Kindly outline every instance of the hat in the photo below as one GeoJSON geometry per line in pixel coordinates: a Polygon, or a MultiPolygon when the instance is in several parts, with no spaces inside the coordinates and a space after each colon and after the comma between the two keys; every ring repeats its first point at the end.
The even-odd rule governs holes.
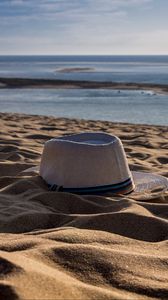
{"type": "Polygon", "coordinates": [[[134,191],[138,193],[153,191],[157,189],[164,190],[168,190],[168,179],[162,176],[149,173],[130,171],[126,155],[121,140],[116,136],[105,133],[94,133],[91,132],[76,134],[55,138],[50,140],[45,143],[41,159],[39,175],[46,181],[49,186],[50,190],[63,191],[78,194],[102,194],[106,193],[121,194],[128,194],[134,191]]]}

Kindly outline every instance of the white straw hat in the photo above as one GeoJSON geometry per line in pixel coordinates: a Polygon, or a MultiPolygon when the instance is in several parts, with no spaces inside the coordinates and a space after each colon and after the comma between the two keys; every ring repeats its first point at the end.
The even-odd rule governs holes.
{"type": "Polygon", "coordinates": [[[126,194],[130,193],[133,191],[139,193],[152,191],[157,189],[164,190],[168,190],[168,179],[162,176],[149,173],[139,172],[131,172],[129,168],[125,152],[121,141],[118,137],[103,133],[82,133],[55,138],[46,142],[43,151],[40,166],[40,175],[48,184],[51,190],[62,191],[80,194],[101,194],[105,193],[126,194]]]}

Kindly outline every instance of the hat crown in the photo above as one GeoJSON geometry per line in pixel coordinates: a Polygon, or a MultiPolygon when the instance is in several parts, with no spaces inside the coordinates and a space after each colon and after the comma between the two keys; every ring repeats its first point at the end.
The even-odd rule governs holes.
{"type": "Polygon", "coordinates": [[[129,179],[131,175],[123,146],[119,138],[105,133],[82,133],[78,134],[60,137],[49,140],[44,147],[40,167],[40,174],[48,184],[56,184],[68,188],[77,188],[101,186],[117,184],[125,181],[129,179]]]}

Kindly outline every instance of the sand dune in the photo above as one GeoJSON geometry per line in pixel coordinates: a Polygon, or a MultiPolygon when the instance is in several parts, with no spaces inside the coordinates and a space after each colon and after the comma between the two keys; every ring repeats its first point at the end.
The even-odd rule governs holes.
{"type": "Polygon", "coordinates": [[[167,241],[168,233],[168,194],[159,192],[152,195],[119,197],[85,196],[80,196],[48,191],[46,183],[36,174],[22,172],[28,168],[39,165],[41,153],[45,140],[59,135],[85,131],[100,131],[107,132],[117,135],[122,139],[131,169],[157,173],[168,177],[168,127],[156,126],[119,124],[108,122],[60,119],[44,116],[35,116],[0,113],[0,120],[1,129],[0,136],[0,278],[0,299],[156,299],[167,299],[168,295],[168,245],[167,241]]]}

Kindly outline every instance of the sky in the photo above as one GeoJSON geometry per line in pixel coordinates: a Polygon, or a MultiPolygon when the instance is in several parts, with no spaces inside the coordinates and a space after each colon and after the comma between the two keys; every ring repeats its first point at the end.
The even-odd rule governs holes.
{"type": "Polygon", "coordinates": [[[0,0],[0,55],[83,55],[152,55],[164,55],[168,54],[168,19],[167,15],[168,9],[168,0],[0,0]]]}

